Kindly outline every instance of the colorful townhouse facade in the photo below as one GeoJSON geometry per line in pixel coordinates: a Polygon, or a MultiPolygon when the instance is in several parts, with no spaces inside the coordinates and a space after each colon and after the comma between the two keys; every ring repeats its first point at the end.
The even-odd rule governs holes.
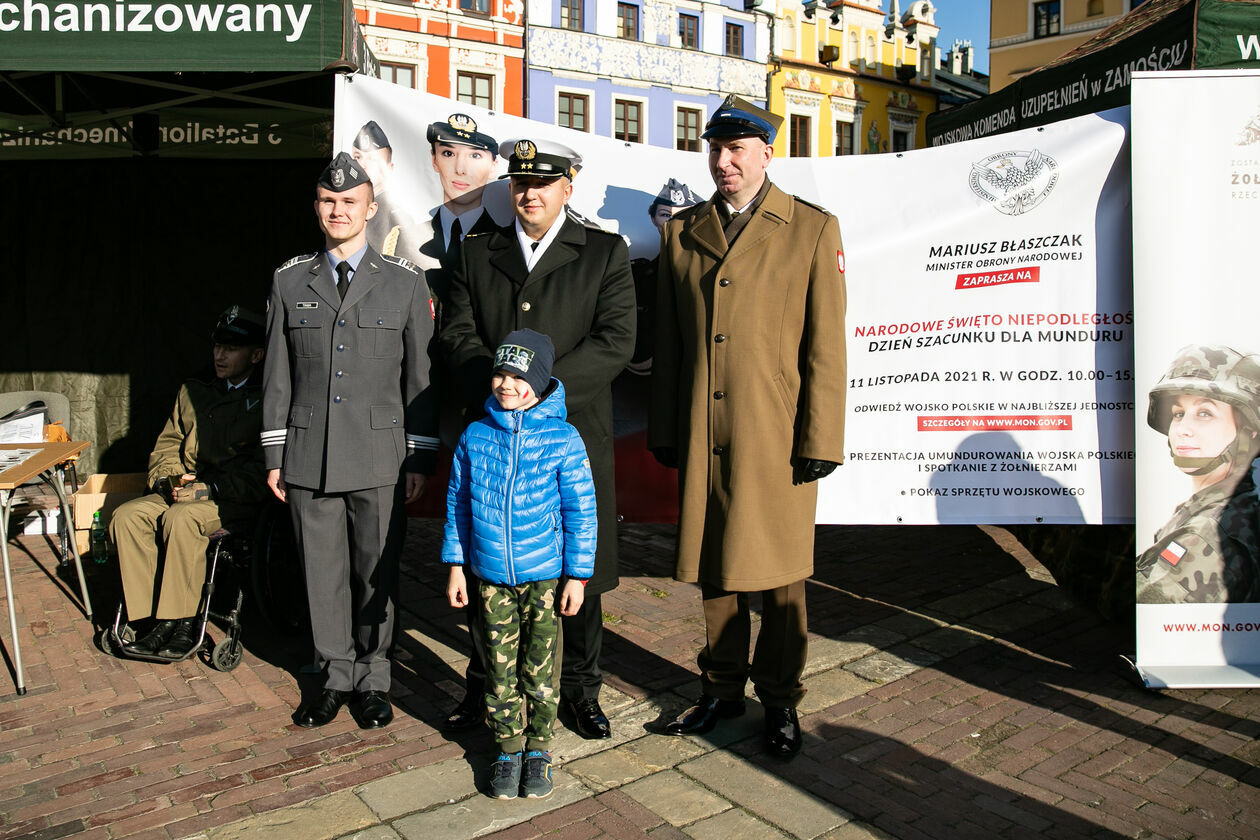
{"type": "Polygon", "coordinates": [[[704,121],[727,92],[764,104],[766,97],[767,63],[770,51],[768,15],[744,9],[744,0],[528,0],[525,111],[529,118],[619,139],[681,150],[700,151],[704,121]]]}
{"type": "Polygon", "coordinates": [[[882,3],[877,0],[791,3],[784,1],[777,18],[779,58],[772,70],[770,86],[770,110],[785,117],[784,127],[776,141],[776,154],[787,156],[824,156],[908,151],[926,146],[925,117],[937,108],[941,90],[936,87],[938,64],[936,9],[931,0],[916,0],[903,6],[898,0],[882,3]]]}
{"type": "Polygon", "coordinates": [[[508,114],[524,116],[525,5],[521,0],[355,0],[356,16],[363,29],[368,45],[380,62],[381,78],[409,87],[508,114]]]}

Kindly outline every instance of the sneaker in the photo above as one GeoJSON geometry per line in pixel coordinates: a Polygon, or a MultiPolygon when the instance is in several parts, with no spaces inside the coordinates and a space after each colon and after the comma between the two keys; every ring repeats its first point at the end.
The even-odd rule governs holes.
{"type": "Polygon", "coordinates": [[[501,753],[492,766],[490,783],[491,795],[499,799],[513,799],[517,798],[521,785],[522,767],[522,752],[510,753],[501,753]]]}
{"type": "Polygon", "coordinates": [[[528,798],[540,799],[549,796],[553,790],[551,757],[549,751],[532,750],[527,753],[524,760],[523,782],[521,784],[521,792],[528,798]]]}

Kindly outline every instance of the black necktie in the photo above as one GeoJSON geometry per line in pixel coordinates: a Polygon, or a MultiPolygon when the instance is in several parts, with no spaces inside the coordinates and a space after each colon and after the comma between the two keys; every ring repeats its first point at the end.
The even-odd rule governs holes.
{"type": "Polygon", "coordinates": [[[341,261],[336,266],[336,272],[338,276],[337,285],[337,290],[340,298],[344,300],[349,284],[349,276],[351,268],[347,261],[341,261]]]}
{"type": "Polygon", "coordinates": [[[452,253],[455,247],[461,243],[462,227],[460,221],[457,217],[453,222],[451,227],[446,251],[449,256],[452,253]]]}

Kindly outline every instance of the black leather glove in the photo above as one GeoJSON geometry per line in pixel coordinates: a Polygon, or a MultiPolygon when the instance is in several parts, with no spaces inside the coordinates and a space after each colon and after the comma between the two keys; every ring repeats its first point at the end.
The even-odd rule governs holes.
{"type": "Polygon", "coordinates": [[[802,482],[807,483],[821,479],[832,473],[837,467],[838,463],[823,460],[813,459],[807,459],[803,465],[802,474],[802,482]]]}
{"type": "Polygon", "coordinates": [[[667,468],[678,469],[678,450],[673,447],[658,447],[650,450],[658,463],[667,468]]]}

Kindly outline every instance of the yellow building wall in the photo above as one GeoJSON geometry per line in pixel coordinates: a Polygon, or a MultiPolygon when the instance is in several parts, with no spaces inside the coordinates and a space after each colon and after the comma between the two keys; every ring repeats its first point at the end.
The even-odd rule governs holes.
{"type": "Polygon", "coordinates": [[[926,144],[926,116],[937,109],[937,95],[924,85],[898,83],[895,76],[898,55],[902,64],[919,67],[919,49],[901,42],[887,43],[881,30],[858,28],[860,55],[865,55],[867,35],[874,36],[876,46],[876,64],[859,73],[850,68],[849,31],[826,27],[826,42],[839,47],[841,58],[833,64],[834,70],[817,63],[818,34],[815,22],[804,20],[800,25],[797,50],[782,49],[784,59],[795,59],[810,66],[787,63],[772,77],[768,109],[785,120],[774,144],[775,156],[789,156],[790,119],[784,87],[823,95],[819,106],[808,114],[816,126],[816,145],[811,156],[828,157],[835,155],[836,134],[830,98],[857,99],[863,105],[859,135],[854,138],[856,153],[869,154],[870,126],[877,128],[879,151],[891,151],[890,107],[919,113],[914,131],[913,148],[924,148],[926,144]]]}
{"type": "Polygon", "coordinates": [[[1061,0],[1060,30],[1065,32],[1074,26],[1096,24],[1080,31],[1042,38],[1033,38],[1033,4],[1039,0],[990,0],[990,92],[996,92],[1024,75],[1048,63],[1093,37],[1103,28],[1129,10],[1130,0],[1103,0],[1096,4],[1090,0],[1061,0]],[[999,46],[993,42],[1016,37],[1027,39],[1018,43],[999,46]]]}

